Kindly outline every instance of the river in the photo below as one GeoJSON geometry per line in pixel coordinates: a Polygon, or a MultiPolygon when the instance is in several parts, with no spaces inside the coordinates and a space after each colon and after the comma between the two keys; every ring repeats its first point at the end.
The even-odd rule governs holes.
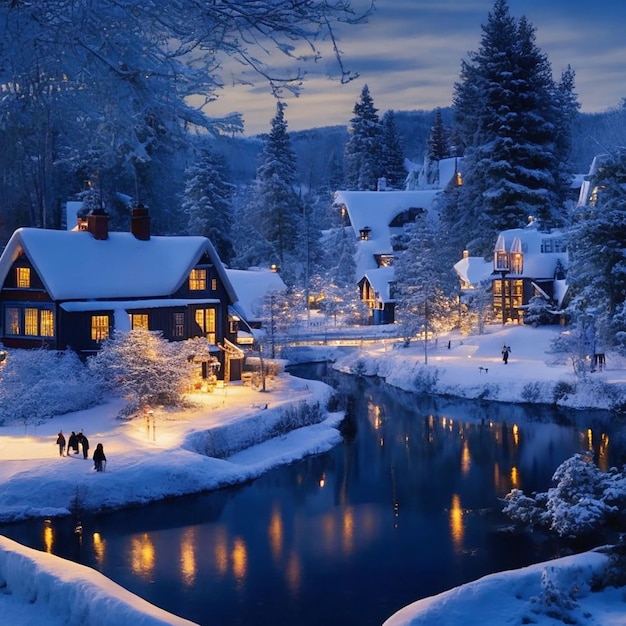
{"type": "Polygon", "coordinates": [[[410,395],[375,380],[348,377],[317,366],[299,366],[291,370],[299,375],[326,379],[350,400],[351,427],[344,442],[327,453],[273,470],[247,485],[103,515],[81,516],[82,534],[76,534],[72,519],[40,521],[3,526],[0,532],[24,544],[88,565],[162,608],[206,626],[262,625],[291,626],[378,625],[406,604],[492,572],[515,568],[557,555],[558,546],[541,535],[513,532],[500,512],[500,500],[514,486],[527,492],[547,490],[557,465],[577,451],[593,450],[601,468],[624,462],[625,423],[604,413],[558,411],[554,409],[458,401],[410,395]]]}

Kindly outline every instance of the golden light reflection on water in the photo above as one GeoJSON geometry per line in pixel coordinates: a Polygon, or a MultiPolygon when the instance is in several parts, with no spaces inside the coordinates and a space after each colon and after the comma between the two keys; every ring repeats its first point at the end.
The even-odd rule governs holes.
{"type": "Polygon", "coordinates": [[[519,446],[519,428],[517,424],[514,424],[512,429],[514,445],[519,446]]]}
{"type": "Polygon", "coordinates": [[[449,521],[452,539],[455,546],[458,549],[462,548],[464,537],[464,528],[463,511],[461,507],[460,496],[457,494],[453,494],[451,506],[449,513],[450,518],[449,521]]]}
{"type": "Polygon", "coordinates": [[[180,557],[181,573],[182,580],[185,585],[190,586],[194,584],[197,572],[197,566],[195,552],[196,534],[194,528],[187,528],[183,534],[181,541],[181,553],[180,557]]]}
{"type": "Polygon", "coordinates": [[[51,525],[51,521],[46,519],[43,532],[43,538],[44,548],[47,553],[52,553],[52,549],[54,541],[54,531],[51,525]]]}
{"type": "Polygon", "coordinates": [[[284,546],[284,533],[283,522],[280,511],[276,505],[272,511],[268,531],[270,543],[270,547],[274,560],[279,560],[282,555],[284,546]]]}
{"type": "Polygon", "coordinates": [[[354,533],[355,527],[354,512],[352,507],[347,507],[343,510],[342,521],[342,546],[344,553],[349,554],[354,550],[354,533]]]}
{"type": "Polygon", "coordinates": [[[104,561],[104,557],[106,549],[106,543],[105,541],[98,532],[94,532],[93,537],[93,545],[94,555],[97,563],[101,566],[104,561]]]}
{"type": "Polygon", "coordinates": [[[461,470],[463,474],[467,474],[469,472],[471,464],[471,456],[469,448],[468,440],[464,440],[463,445],[461,459],[461,470]]]}
{"type": "Polygon", "coordinates": [[[285,569],[287,581],[290,591],[294,594],[300,590],[302,574],[301,576],[301,562],[297,552],[292,552],[287,563],[286,570],[285,569]]]}
{"type": "Polygon", "coordinates": [[[247,569],[248,551],[245,542],[240,538],[235,538],[232,554],[232,565],[234,577],[240,582],[246,577],[247,569]]]}
{"type": "Polygon", "coordinates": [[[150,579],[155,567],[155,549],[148,533],[144,533],[139,536],[135,536],[131,539],[130,558],[130,563],[132,572],[142,579],[150,579]]]}
{"type": "Polygon", "coordinates": [[[519,474],[517,466],[513,466],[512,465],[510,474],[511,488],[519,488],[520,481],[519,480],[519,474]]]}

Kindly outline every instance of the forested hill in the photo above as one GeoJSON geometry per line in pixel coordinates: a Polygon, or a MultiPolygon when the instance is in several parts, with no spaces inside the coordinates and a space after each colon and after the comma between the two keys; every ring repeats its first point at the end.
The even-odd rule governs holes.
{"type": "MultiPolygon", "coordinates": [[[[303,187],[316,188],[324,185],[330,176],[334,161],[343,159],[343,150],[347,135],[347,126],[331,126],[291,132],[292,146],[297,157],[299,174],[303,187]]],[[[626,108],[602,113],[580,113],[578,122],[573,129],[571,158],[574,172],[586,174],[594,157],[618,145],[626,145],[626,108]]],[[[434,118],[434,111],[415,110],[395,112],[395,123],[403,144],[405,157],[414,162],[421,163],[423,159],[434,118]]],[[[258,162],[258,155],[262,147],[261,137],[247,138],[221,137],[217,149],[226,156],[232,178],[235,182],[246,183],[254,179],[258,162]]],[[[450,108],[441,109],[444,125],[449,126],[452,120],[452,112],[450,108]]]]}

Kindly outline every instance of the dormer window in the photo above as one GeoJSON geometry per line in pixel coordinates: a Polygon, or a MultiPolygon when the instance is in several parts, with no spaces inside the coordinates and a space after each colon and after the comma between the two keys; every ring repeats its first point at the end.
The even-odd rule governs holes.
{"type": "Polygon", "coordinates": [[[16,284],[18,288],[30,289],[31,285],[31,272],[30,268],[26,267],[16,267],[16,284]]]}
{"type": "Polygon", "coordinates": [[[192,291],[203,291],[207,289],[207,269],[200,269],[196,268],[191,270],[189,278],[189,289],[192,291]]]}
{"type": "Polygon", "coordinates": [[[523,256],[521,240],[517,237],[515,237],[511,245],[510,258],[509,262],[511,271],[514,274],[520,275],[523,274],[523,256]]]}
{"type": "Polygon", "coordinates": [[[504,271],[508,272],[510,270],[509,261],[509,256],[507,252],[504,238],[501,234],[497,240],[496,245],[494,251],[494,269],[496,272],[500,272],[504,271]]]}
{"type": "Polygon", "coordinates": [[[370,232],[371,234],[371,230],[372,229],[367,226],[364,227],[364,228],[360,230],[360,240],[365,241],[369,240],[370,232]]]}

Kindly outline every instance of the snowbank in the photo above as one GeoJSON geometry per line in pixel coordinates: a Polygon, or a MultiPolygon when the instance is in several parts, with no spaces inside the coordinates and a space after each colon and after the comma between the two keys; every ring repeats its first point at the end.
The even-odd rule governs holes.
{"type": "Polygon", "coordinates": [[[129,625],[138,626],[192,626],[193,623],[160,609],[126,590],[95,570],[51,555],[27,548],[0,535],[0,586],[2,590],[2,599],[0,603],[0,624],[26,626],[58,626],[72,624],[87,624],[91,626],[129,625]]]}

